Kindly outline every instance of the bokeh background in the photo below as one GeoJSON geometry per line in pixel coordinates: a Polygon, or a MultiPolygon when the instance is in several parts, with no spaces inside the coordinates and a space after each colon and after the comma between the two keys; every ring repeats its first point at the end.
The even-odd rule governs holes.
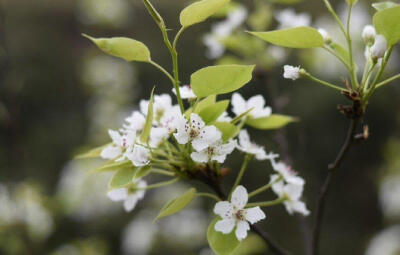
{"type": "MultiPolygon", "coordinates": [[[[172,93],[169,81],[150,65],[125,62],[103,54],[80,34],[85,33],[95,36],[128,36],[144,42],[150,49],[155,60],[170,70],[170,59],[158,29],[139,0],[1,0],[0,7],[0,254],[213,254],[207,247],[205,232],[212,215],[209,201],[197,200],[187,210],[153,225],[153,218],[164,203],[187,188],[184,184],[157,191],[151,191],[132,213],[124,213],[121,204],[109,201],[105,195],[110,174],[93,175],[88,171],[101,162],[94,160],[72,160],[77,153],[108,142],[107,129],[120,127],[124,117],[137,107],[139,100],[148,97],[154,84],[158,93],[172,93]]],[[[310,25],[327,29],[335,39],[342,39],[320,0],[305,0],[293,6],[266,0],[253,1],[235,1],[240,7],[247,10],[248,18],[220,42],[226,49],[220,59],[210,53],[205,44],[204,36],[212,33],[214,25],[226,19],[223,14],[186,31],[179,44],[182,81],[187,84],[191,73],[204,66],[225,62],[237,62],[258,63],[258,69],[252,82],[239,91],[247,98],[261,93],[276,112],[300,117],[300,121],[282,130],[263,132],[251,130],[252,138],[270,150],[276,151],[306,179],[304,199],[312,212],[315,206],[315,199],[328,165],[334,158],[344,138],[349,121],[336,109],[337,105],[349,103],[344,97],[330,90],[303,80],[292,82],[282,78],[282,64],[301,65],[317,76],[341,84],[345,73],[335,60],[320,50],[294,52],[270,47],[262,42],[246,38],[242,31],[246,29],[265,30],[280,26],[275,14],[286,8],[293,8],[298,12],[307,12],[311,18],[310,25]]],[[[371,138],[353,148],[336,175],[327,204],[322,239],[322,255],[339,255],[399,255],[400,248],[400,82],[395,82],[374,94],[364,120],[371,130],[371,138]]],[[[306,254],[311,217],[289,216],[282,206],[266,209],[267,219],[261,225],[283,246],[297,254],[306,254]]],[[[373,12],[369,1],[360,0],[353,15],[355,44],[362,64],[364,48],[360,36],[363,26],[370,23],[373,12]]],[[[178,0],[153,0],[153,4],[157,7],[173,31],[178,30],[178,13],[190,1],[178,0]]],[[[252,163],[244,182],[252,189],[266,182],[270,166],[264,162],[252,163]]],[[[399,52],[397,48],[386,75],[400,70],[399,52]]],[[[232,168],[233,173],[238,170],[242,156],[238,153],[225,163],[232,168]]],[[[253,249],[240,254],[265,254],[265,248],[254,239],[253,249]]],[[[345,0],[331,1],[340,14],[345,12],[345,0]]],[[[232,175],[225,180],[227,186],[234,181],[232,175]]]]}

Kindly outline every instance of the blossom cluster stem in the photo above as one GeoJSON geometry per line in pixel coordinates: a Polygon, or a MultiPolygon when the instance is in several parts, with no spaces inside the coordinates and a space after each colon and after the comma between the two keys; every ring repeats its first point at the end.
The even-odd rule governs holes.
{"type": "Polygon", "coordinates": [[[340,150],[334,162],[329,165],[327,175],[319,193],[317,200],[317,205],[316,205],[314,222],[313,227],[311,249],[311,254],[315,255],[319,254],[319,244],[323,218],[326,199],[330,188],[332,179],[334,174],[336,170],[340,165],[348,151],[350,147],[354,141],[354,135],[356,131],[357,126],[359,119],[352,119],[349,127],[345,141],[340,150]]]}
{"type": "Polygon", "coordinates": [[[245,206],[248,207],[254,207],[258,206],[263,207],[267,207],[277,205],[282,203],[287,199],[284,197],[282,197],[275,200],[263,202],[257,202],[249,203],[245,206]]]}
{"type": "Polygon", "coordinates": [[[325,81],[319,79],[313,76],[307,72],[303,73],[302,75],[305,77],[311,80],[321,84],[328,87],[341,91],[345,91],[345,89],[338,86],[325,81]]]}
{"type": "Polygon", "coordinates": [[[146,187],[142,188],[138,188],[140,191],[140,189],[144,190],[148,190],[162,187],[170,185],[175,183],[179,181],[181,179],[178,177],[164,182],[160,182],[155,184],[149,185],[146,187]]]}
{"type": "Polygon", "coordinates": [[[282,180],[282,179],[281,175],[280,177],[276,179],[276,180],[261,187],[257,189],[250,193],[249,193],[248,197],[250,198],[259,194],[267,190],[272,187],[272,185],[282,180]]]}
{"type": "Polygon", "coordinates": [[[400,78],[400,74],[398,74],[390,78],[388,78],[388,79],[381,82],[376,85],[376,88],[378,88],[387,84],[395,80],[400,78]]]}
{"type": "Polygon", "coordinates": [[[241,168],[234,184],[230,193],[230,197],[232,193],[239,184],[240,183],[247,168],[248,164],[251,160],[252,159],[252,155],[248,154],[246,154],[241,168]]]}
{"type": "Polygon", "coordinates": [[[208,197],[213,199],[217,201],[221,201],[221,199],[217,196],[213,194],[209,193],[196,193],[196,196],[203,197],[208,197]]]}

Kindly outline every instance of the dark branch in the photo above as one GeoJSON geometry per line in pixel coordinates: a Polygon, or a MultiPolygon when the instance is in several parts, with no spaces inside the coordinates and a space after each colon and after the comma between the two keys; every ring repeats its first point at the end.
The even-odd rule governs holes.
{"type": "Polygon", "coordinates": [[[327,195],[328,194],[332,179],[336,169],[339,167],[350,147],[354,141],[354,137],[356,129],[358,123],[358,119],[351,119],[351,121],[344,144],[342,146],[334,162],[328,166],[328,173],[326,178],[321,188],[320,192],[318,196],[317,203],[315,211],[315,217],[312,236],[312,243],[311,248],[312,246],[311,255],[318,255],[320,235],[322,226],[322,221],[324,213],[324,209],[327,195]]]}

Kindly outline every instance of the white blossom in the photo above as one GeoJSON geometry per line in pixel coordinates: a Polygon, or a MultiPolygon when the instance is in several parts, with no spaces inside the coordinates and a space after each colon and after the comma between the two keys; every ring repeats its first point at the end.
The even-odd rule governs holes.
{"type": "Polygon", "coordinates": [[[150,139],[149,143],[150,147],[155,148],[157,147],[164,141],[169,138],[170,133],[168,128],[162,127],[153,127],[150,132],[150,139]]]}
{"type": "Polygon", "coordinates": [[[191,157],[194,161],[202,163],[206,163],[210,161],[216,161],[222,164],[225,160],[227,155],[231,153],[235,149],[236,145],[236,140],[232,140],[227,143],[223,144],[221,140],[219,140],[208,147],[200,151],[196,151],[191,153],[191,157]]]}
{"type": "Polygon", "coordinates": [[[173,133],[176,129],[180,118],[182,117],[180,109],[178,105],[174,105],[166,111],[161,119],[160,118],[159,125],[157,126],[167,129],[169,134],[173,133]]]}
{"type": "MultiPolygon", "coordinates": [[[[183,85],[185,86],[181,86],[179,90],[180,91],[180,95],[182,99],[192,99],[197,97],[194,93],[190,85],[183,85]]],[[[176,91],[174,87],[172,90],[175,95],[176,93],[176,91]]]]}
{"type": "Polygon", "coordinates": [[[264,98],[260,95],[257,95],[252,97],[248,100],[247,101],[238,93],[234,93],[232,97],[232,106],[233,106],[232,110],[235,114],[237,116],[251,109],[253,109],[249,112],[249,116],[253,118],[257,118],[266,117],[270,116],[272,111],[270,107],[266,106],[265,108],[265,102],[264,98]]]}
{"type": "Polygon", "coordinates": [[[279,180],[280,176],[277,174],[273,174],[275,175],[271,175],[272,190],[281,198],[285,198],[284,205],[289,214],[292,214],[296,212],[302,214],[306,216],[310,213],[306,207],[304,202],[300,201],[302,195],[303,189],[303,185],[296,184],[292,183],[285,183],[284,180],[279,180]]]}
{"type": "Polygon", "coordinates": [[[285,65],[284,68],[284,72],[283,77],[287,79],[297,80],[300,76],[300,66],[296,67],[288,65],[285,65]]]}
{"type": "Polygon", "coordinates": [[[291,166],[288,165],[282,162],[277,162],[273,159],[275,158],[271,158],[271,162],[274,170],[280,174],[283,178],[285,182],[293,184],[302,185],[304,185],[304,179],[297,175],[297,172],[292,169],[291,166]]]}
{"type": "Polygon", "coordinates": [[[375,61],[379,60],[378,59],[383,57],[387,49],[387,43],[386,38],[382,35],[378,35],[375,37],[375,41],[373,45],[370,50],[371,56],[371,58],[375,61]]]}
{"type": "MultiPolygon", "coordinates": [[[[109,130],[109,136],[110,136],[112,140],[112,144],[103,149],[101,153],[101,157],[105,159],[115,159],[120,156],[128,149],[133,146],[134,143],[136,138],[136,133],[134,132],[130,132],[130,131],[125,134],[122,135],[118,132],[113,130],[109,130]]],[[[118,161],[123,159],[124,157],[117,159],[118,161]]]]}
{"type": "Polygon", "coordinates": [[[190,116],[190,122],[183,117],[178,120],[177,131],[174,135],[179,144],[185,144],[191,142],[193,148],[197,151],[201,151],[220,139],[222,135],[220,131],[214,126],[205,126],[205,124],[199,115],[192,113],[190,116]]]}
{"type": "Polygon", "coordinates": [[[332,40],[332,39],[330,35],[325,29],[321,28],[319,28],[318,31],[321,35],[323,37],[324,43],[329,44],[332,40]]]}
{"type": "Polygon", "coordinates": [[[133,165],[138,167],[147,165],[150,161],[150,151],[146,148],[140,145],[135,145],[135,146],[130,148],[125,154],[128,159],[133,163],[133,165]]]}
{"type": "Polygon", "coordinates": [[[251,142],[250,139],[248,132],[244,128],[239,134],[239,143],[237,146],[238,149],[249,154],[255,155],[256,160],[264,160],[269,159],[269,157],[266,153],[263,147],[251,142]]]}
{"type": "Polygon", "coordinates": [[[301,13],[297,14],[296,13],[293,9],[289,8],[283,10],[275,13],[275,18],[279,23],[278,29],[292,28],[296,27],[305,26],[309,26],[311,22],[311,18],[309,14],[305,13],[301,13]]]}
{"type": "MultiPolygon", "coordinates": [[[[154,95],[153,111],[154,117],[154,121],[157,122],[163,117],[166,112],[170,110],[173,106],[172,103],[172,99],[170,95],[166,94],[163,94],[159,95],[154,95]]],[[[149,102],[148,100],[141,100],[140,103],[140,108],[141,112],[145,115],[147,115],[148,108],[149,102]]]]}
{"type": "Polygon", "coordinates": [[[139,200],[143,199],[147,185],[146,181],[142,180],[136,180],[126,187],[118,189],[115,189],[108,192],[107,195],[112,201],[124,201],[124,203],[123,203],[125,211],[129,212],[133,210],[139,200]]]}
{"type": "Polygon", "coordinates": [[[139,131],[143,129],[144,125],[146,120],[144,115],[138,111],[133,111],[131,115],[124,120],[129,124],[122,126],[126,129],[134,131],[139,131]]]}
{"type": "Polygon", "coordinates": [[[232,194],[231,202],[226,201],[222,201],[217,203],[214,208],[214,213],[220,216],[222,219],[218,221],[215,225],[215,230],[224,234],[228,234],[232,232],[236,225],[235,235],[239,241],[246,239],[247,233],[250,229],[249,223],[253,224],[263,219],[266,217],[263,211],[258,207],[249,208],[245,208],[248,200],[248,195],[247,190],[241,185],[236,188],[232,194]]]}
{"type": "Polygon", "coordinates": [[[366,25],[363,30],[362,33],[362,37],[365,43],[369,45],[369,44],[373,44],[376,36],[376,32],[375,28],[371,25],[366,25]]]}

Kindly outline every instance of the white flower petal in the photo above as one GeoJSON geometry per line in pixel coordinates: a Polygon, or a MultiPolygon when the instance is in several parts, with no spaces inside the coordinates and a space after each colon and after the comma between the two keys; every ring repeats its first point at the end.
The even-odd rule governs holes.
{"type": "Polygon", "coordinates": [[[191,124],[192,128],[194,128],[199,130],[205,126],[205,123],[204,122],[198,114],[192,113],[191,112],[190,119],[190,126],[191,124]]]}
{"type": "Polygon", "coordinates": [[[150,159],[150,151],[146,148],[142,146],[138,145],[136,145],[131,153],[127,154],[127,156],[132,162],[135,166],[144,166],[148,164],[150,159]]]}
{"type": "Polygon", "coordinates": [[[233,205],[239,209],[243,209],[247,203],[248,199],[248,194],[246,188],[241,185],[240,185],[236,187],[232,194],[231,202],[232,204],[233,205]]]}
{"type": "Polygon", "coordinates": [[[114,146],[109,146],[102,150],[102,151],[100,156],[104,159],[114,159],[123,153],[120,147],[114,146]]]}
{"type": "Polygon", "coordinates": [[[109,135],[111,138],[113,142],[113,144],[120,146],[123,146],[123,141],[122,136],[118,133],[120,132],[115,131],[110,129],[111,130],[108,130],[109,135]]]}
{"type": "Polygon", "coordinates": [[[196,162],[202,163],[206,163],[210,160],[209,159],[207,151],[208,150],[204,150],[200,152],[192,152],[191,154],[191,158],[196,162]]]}
{"type": "Polygon", "coordinates": [[[217,202],[214,207],[214,213],[218,215],[222,218],[225,219],[232,219],[233,217],[234,208],[233,208],[232,204],[227,201],[219,201],[221,202],[217,202]]]}
{"type": "Polygon", "coordinates": [[[247,231],[251,229],[250,228],[249,224],[245,221],[239,221],[237,224],[235,234],[238,240],[241,241],[247,237],[247,231]]]}
{"type": "Polygon", "coordinates": [[[179,144],[184,144],[188,143],[189,139],[189,137],[187,133],[185,132],[181,132],[179,129],[178,132],[174,134],[175,139],[176,139],[179,144]]]}
{"type": "Polygon", "coordinates": [[[216,231],[221,232],[224,234],[228,234],[231,233],[235,225],[235,220],[233,219],[225,219],[218,221],[215,225],[215,227],[214,227],[216,231]]]}
{"type": "Polygon", "coordinates": [[[302,194],[303,190],[303,185],[289,184],[291,183],[287,184],[286,184],[284,188],[284,193],[288,196],[290,200],[294,201],[299,200],[302,194]]]}
{"type": "Polygon", "coordinates": [[[261,95],[257,95],[252,97],[247,101],[248,108],[247,106],[248,109],[253,108],[258,111],[259,110],[263,109],[265,104],[265,100],[261,95]]]}
{"type": "Polygon", "coordinates": [[[132,211],[135,207],[139,199],[138,198],[135,194],[131,194],[133,195],[129,195],[127,199],[124,202],[124,208],[126,212],[128,212],[132,211]]]}
{"type": "Polygon", "coordinates": [[[226,159],[226,155],[213,155],[211,158],[212,161],[216,161],[220,163],[224,163],[224,162],[226,159]]]}
{"type": "Polygon", "coordinates": [[[284,68],[284,72],[283,77],[287,79],[296,80],[300,77],[300,67],[296,67],[288,65],[285,65],[284,68]]]}
{"type": "Polygon", "coordinates": [[[247,111],[248,110],[246,104],[246,102],[242,96],[238,93],[234,93],[232,97],[231,103],[233,108],[232,107],[232,112],[237,116],[247,111]]]}
{"type": "Polygon", "coordinates": [[[301,201],[295,201],[291,202],[291,207],[293,211],[304,215],[304,216],[308,216],[310,213],[310,212],[306,207],[305,203],[301,201]]]}
{"type": "Polygon", "coordinates": [[[250,208],[246,210],[246,214],[245,216],[246,220],[253,224],[265,218],[266,217],[263,211],[258,206],[256,207],[250,208]]]}
{"type": "Polygon", "coordinates": [[[112,190],[107,193],[107,196],[113,201],[121,201],[126,199],[127,197],[127,190],[125,188],[122,188],[118,189],[112,190]]]}

